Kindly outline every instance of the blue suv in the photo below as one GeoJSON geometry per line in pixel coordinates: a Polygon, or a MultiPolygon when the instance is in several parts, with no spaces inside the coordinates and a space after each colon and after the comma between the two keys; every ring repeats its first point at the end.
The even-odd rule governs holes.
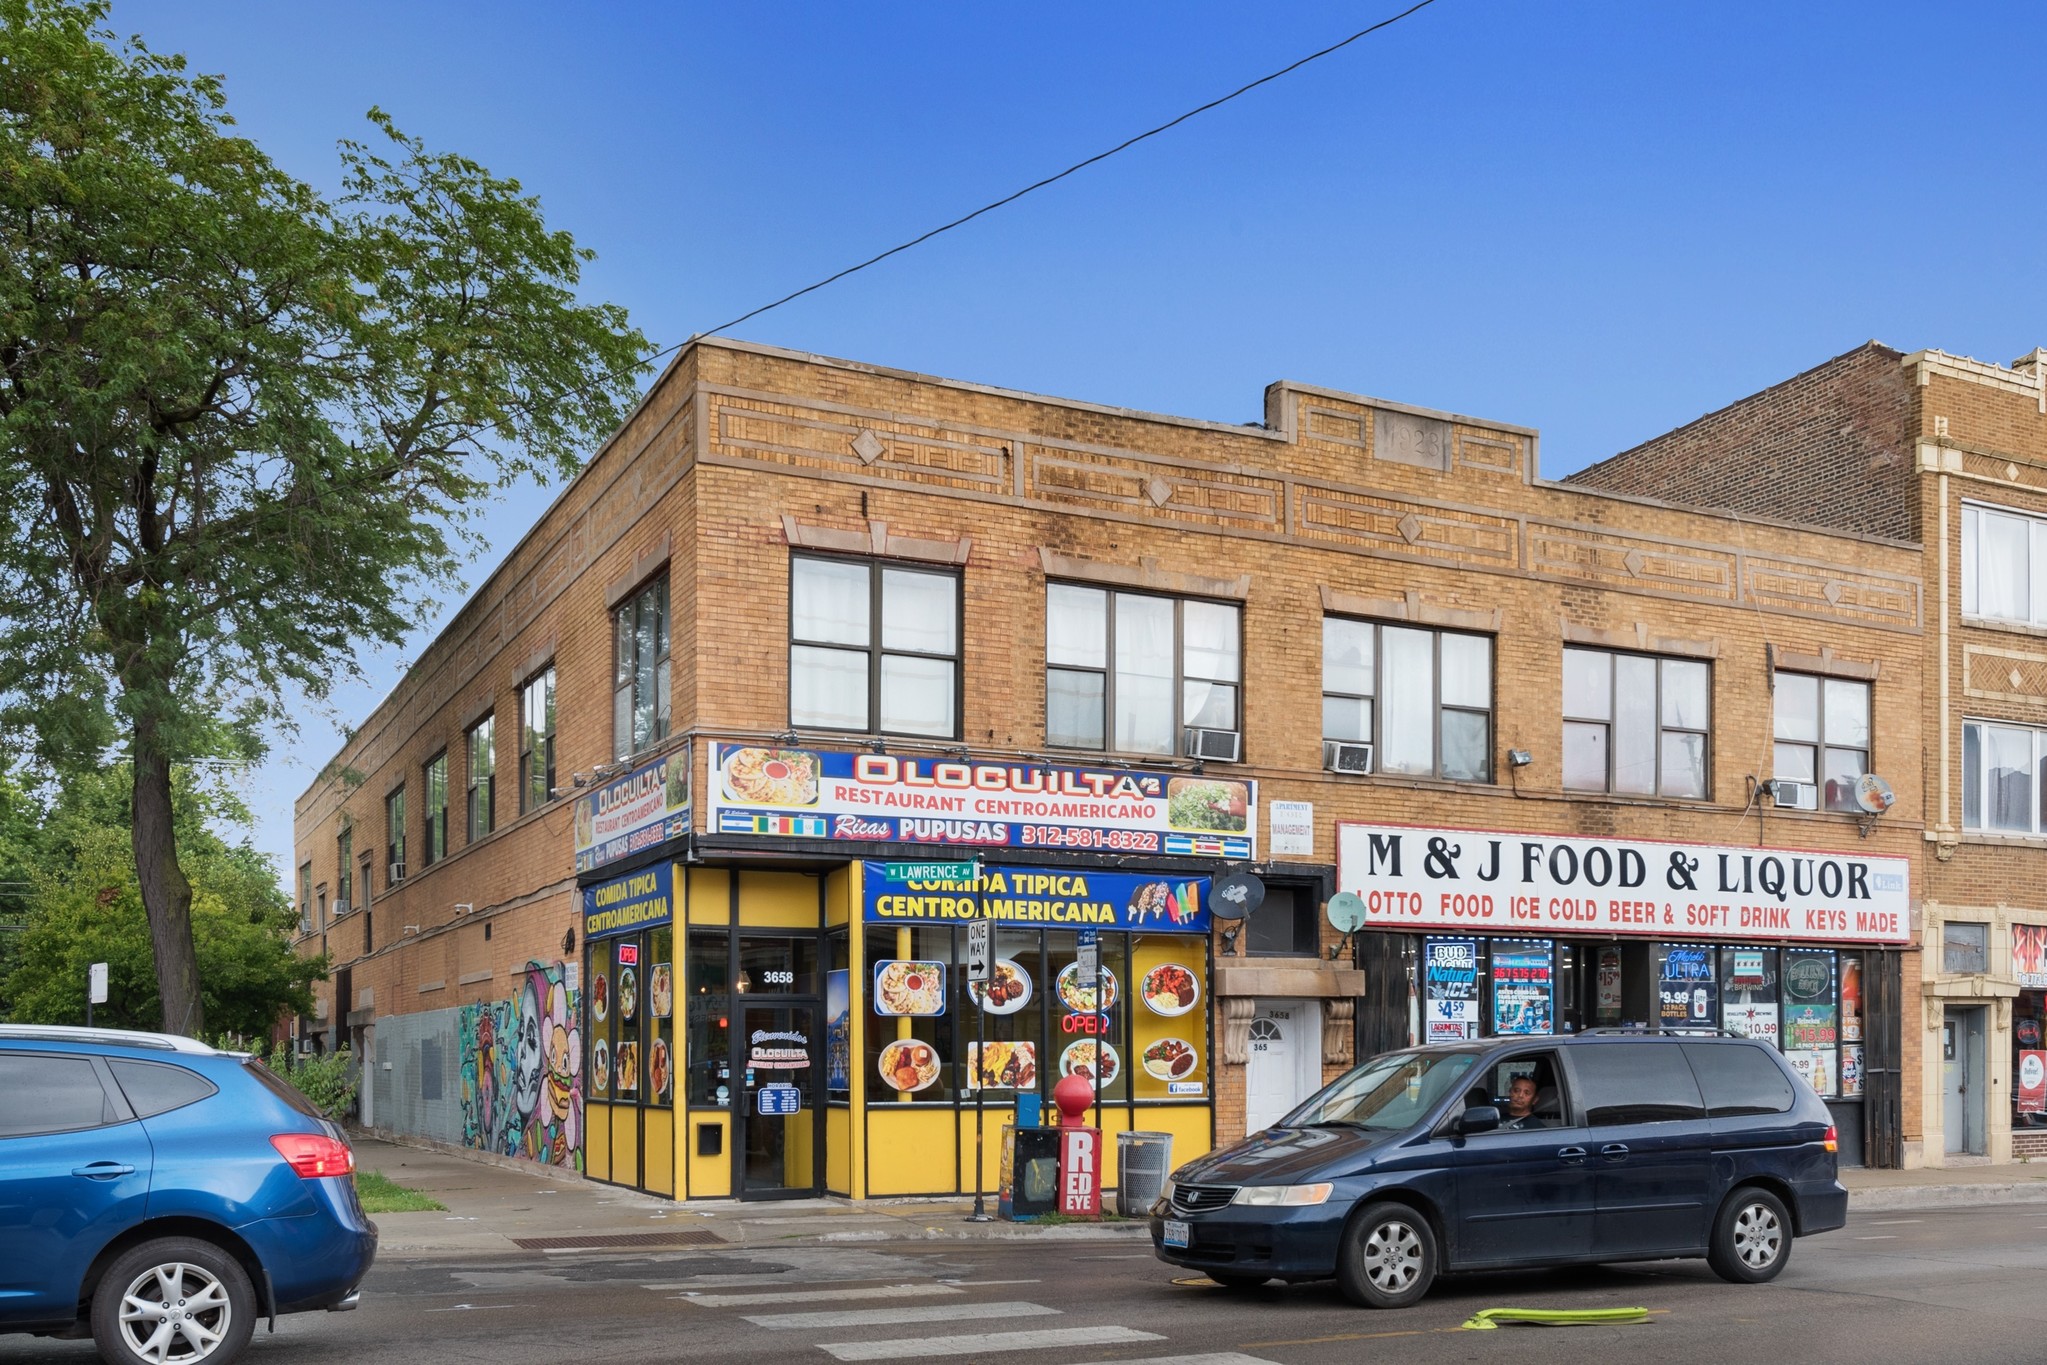
{"type": "Polygon", "coordinates": [[[0,1024],[0,1331],[92,1338],[108,1365],[228,1365],[247,1345],[258,1319],[299,1311],[352,1309],[375,1254],[377,1233],[355,1196],[353,1155],[342,1132],[284,1080],[247,1055],[221,1052],[185,1037],[113,1030],[0,1024]]]}
{"type": "Polygon", "coordinates": [[[1439,1272],[1703,1256],[1723,1279],[1766,1282],[1784,1269],[1794,1237],[1840,1228],[1846,1220],[1847,1192],[1837,1179],[1837,1134],[1825,1104],[1771,1046],[1741,1038],[1615,1031],[1414,1048],[1378,1056],[1337,1080],[1271,1128],[1177,1169],[1151,1212],[1156,1254],[1230,1288],[1334,1277],[1347,1298],[1364,1307],[1402,1307],[1421,1299],[1439,1272]]]}

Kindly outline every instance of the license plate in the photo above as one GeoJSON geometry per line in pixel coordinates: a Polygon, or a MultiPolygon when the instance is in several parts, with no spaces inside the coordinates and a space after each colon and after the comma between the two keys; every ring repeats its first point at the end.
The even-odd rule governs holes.
{"type": "Polygon", "coordinates": [[[1166,1220],[1163,1226],[1163,1246],[1186,1249],[1190,1245],[1191,1237],[1189,1224],[1184,1221],[1166,1220]]]}

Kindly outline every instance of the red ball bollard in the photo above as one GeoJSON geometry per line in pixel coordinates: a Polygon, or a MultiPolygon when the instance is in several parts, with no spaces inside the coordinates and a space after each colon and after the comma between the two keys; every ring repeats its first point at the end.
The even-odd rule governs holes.
{"type": "Polygon", "coordinates": [[[1099,1218],[1101,1213],[1101,1130],[1083,1124],[1083,1117],[1095,1100],[1094,1088],[1087,1079],[1070,1074],[1055,1085],[1051,1096],[1061,1112],[1059,1156],[1059,1213],[1071,1217],[1099,1218]]]}

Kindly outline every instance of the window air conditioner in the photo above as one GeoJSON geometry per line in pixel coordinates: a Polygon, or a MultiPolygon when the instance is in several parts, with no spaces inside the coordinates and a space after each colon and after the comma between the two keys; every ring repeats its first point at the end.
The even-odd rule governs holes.
{"type": "Polygon", "coordinates": [[[347,915],[352,909],[351,903],[346,900],[337,900],[332,907],[332,916],[337,919],[347,915]]]}
{"type": "Polygon", "coordinates": [[[1816,784],[1785,779],[1774,779],[1771,786],[1775,806],[1782,808],[1816,811],[1818,807],[1816,784]]]}
{"type": "Polygon", "coordinates": [[[1345,774],[1368,775],[1374,771],[1374,747],[1371,743],[1325,740],[1323,747],[1323,767],[1328,771],[1345,774]]]}
{"type": "Polygon", "coordinates": [[[1240,761],[1241,747],[1241,733],[1234,731],[1188,727],[1184,736],[1186,757],[1202,760],[1234,763],[1240,761]]]}
{"type": "Polygon", "coordinates": [[[402,881],[406,874],[405,864],[401,862],[394,862],[388,865],[387,879],[392,882],[402,881]]]}

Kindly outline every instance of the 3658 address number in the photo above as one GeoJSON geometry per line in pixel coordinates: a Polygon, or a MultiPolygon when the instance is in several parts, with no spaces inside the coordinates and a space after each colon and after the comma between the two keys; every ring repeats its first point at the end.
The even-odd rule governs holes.
{"type": "Polygon", "coordinates": [[[1041,826],[1025,824],[1021,826],[1021,844],[1046,847],[1111,849],[1141,852],[1158,852],[1161,846],[1161,836],[1154,832],[1062,826],[1041,826]]]}

